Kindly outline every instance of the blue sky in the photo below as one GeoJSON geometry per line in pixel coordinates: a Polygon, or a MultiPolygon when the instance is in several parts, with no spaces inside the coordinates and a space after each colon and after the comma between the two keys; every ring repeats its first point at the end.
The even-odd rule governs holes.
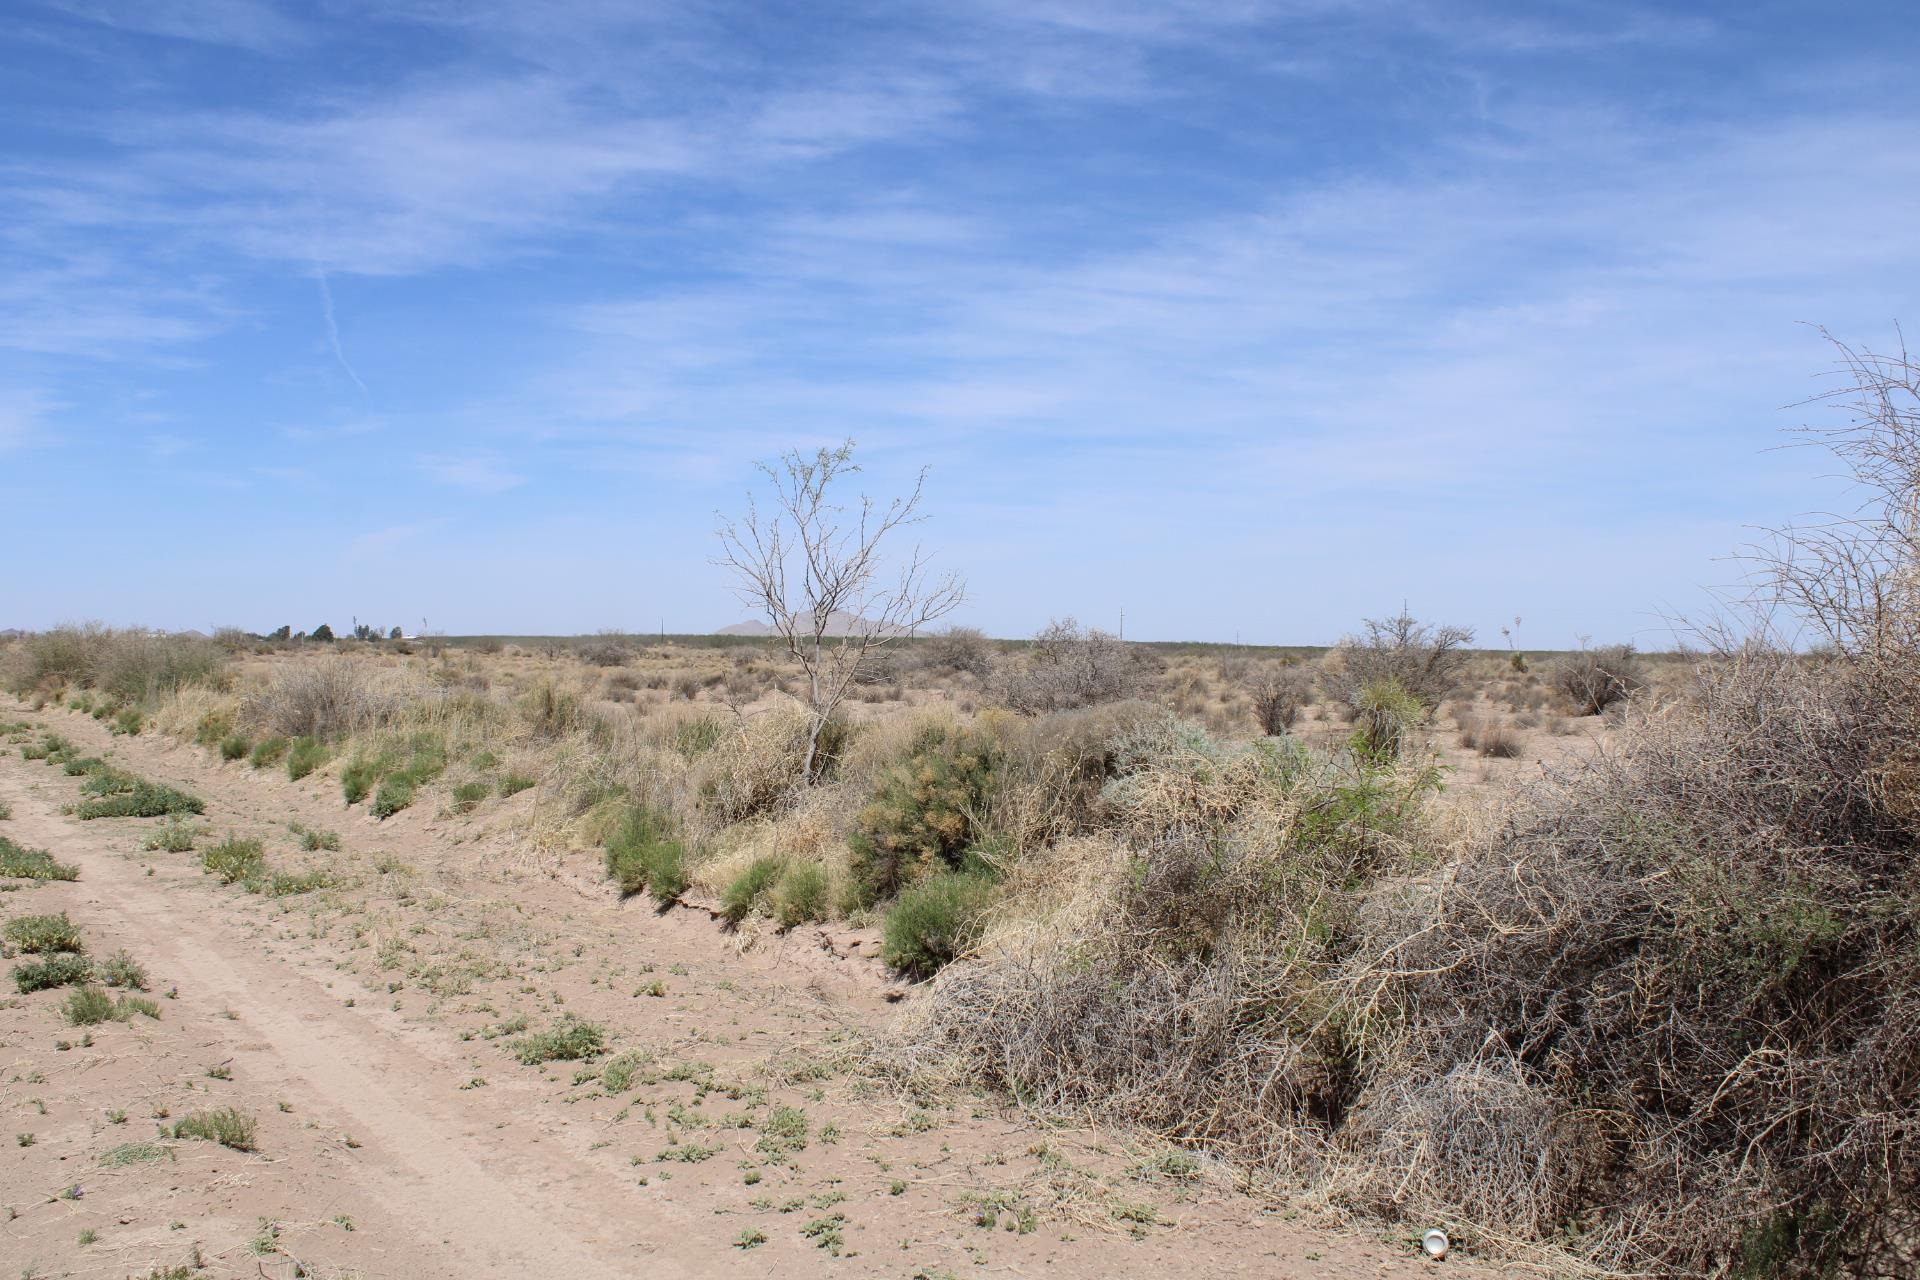
{"type": "Polygon", "coordinates": [[[1517,614],[1522,646],[1665,636],[1666,614],[1699,611],[1752,529],[1847,500],[1820,455],[1779,447],[1832,360],[1811,323],[1880,346],[1919,315],[1920,100],[1911,9],[1898,5],[991,0],[824,5],[406,0],[22,0],[0,17],[0,497],[13,528],[0,578],[0,627],[89,618],[177,627],[398,623],[456,631],[706,630],[744,616],[712,559],[715,511],[738,509],[756,458],[855,437],[877,493],[930,466],[922,540],[971,584],[963,620],[1014,636],[1065,613],[1144,637],[1318,643],[1394,608],[1478,627],[1489,642],[1517,614]]]}

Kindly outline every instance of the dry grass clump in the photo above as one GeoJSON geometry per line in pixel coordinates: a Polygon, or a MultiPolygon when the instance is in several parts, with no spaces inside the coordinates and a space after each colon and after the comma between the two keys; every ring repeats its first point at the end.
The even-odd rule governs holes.
{"type": "Polygon", "coordinates": [[[1506,759],[1518,758],[1525,753],[1523,739],[1514,725],[1497,719],[1487,720],[1471,713],[1462,713],[1457,719],[1459,744],[1462,748],[1477,752],[1484,757],[1506,759]]]}
{"type": "Polygon", "coordinates": [[[1212,1142],[1269,1165],[1294,1166],[1324,1144],[1327,1119],[1344,1113],[1352,1088],[1350,1030],[1328,1019],[1324,984],[1349,943],[1359,884],[1409,856],[1404,836],[1435,776],[1351,757],[1328,758],[1286,739],[1231,749],[1166,717],[1137,726],[1114,743],[1114,778],[1103,794],[1112,835],[1070,842],[1013,869],[1009,902],[1015,919],[990,927],[978,959],[946,970],[906,1031],[911,1044],[959,1059],[974,1076],[1049,1107],[1144,1125],[1162,1133],[1212,1142]]]}
{"type": "MultiPolygon", "coordinates": [[[[740,722],[697,758],[693,770],[699,806],[720,823],[733,823],[784,808],[795,800],[804,785],[803,769],[809,726],[807,712],[795,703],[740,722]]],[[[843,721],[833,720],[822,730],[819,745],[822,772],[829,777],[846,747],[851,731],[843,721]]]]}

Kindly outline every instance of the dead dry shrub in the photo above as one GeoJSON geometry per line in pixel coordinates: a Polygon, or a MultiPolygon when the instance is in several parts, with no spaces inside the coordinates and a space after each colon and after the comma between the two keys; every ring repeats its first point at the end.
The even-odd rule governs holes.
{"type": "Polygon", "coordinates": [[[1646,683],[1645,666],[1630,643],[1591,649],[1582,649],[1556,660],[1548,674],[1552,684],[1578,715],[1597,715],[1627,698],[1646,683]]]}
{"type": "Polygon", "coordinates": [[[916,650],[930,671],[947,674],[969,674],[984,680],[991,675],[995,653],[995,643],[977,628],[953,626],[931,636],[921,643],[916,650]]]}
{"type": "Polygon", "coordinates": [[[1051,621],[1034,639],[1019,663],[1004,663],[996,670],[993,693],[1009,708],[1023,714],[1036,715],[1125,700],[1138,694],[1144,673],[1143,655],[1116,637],[1096,628],[1082,628],[1074,618],[1051,621]]]}
{"type": "Polygon", "coordinates": [[[1519,759],[1525,752],[1523,736],[1513,724],[1496,721],[1486,724],[1480,729],[1475,746],[1481,756],[1494,759],[1519,759]]]}
{"type": "Polygon", "coordinates": [[[1298,717],[1300,710],[1312,699],[1314,676],[1304,667],[1287,666],[1264,669],[1250,676],[1245,683],[1255,719],[1264,735],[1277,736],[1287,733],[1298,717]]]}
{"type": "Polygon", "coordinates": [[[68,685],[97,689],[122,704],[150,704],[190,685],[224,689],[227,679],[227,653],[219,644],[197,634],[170,634],[138,629],[117,630],[95,623],[58,627],[24,637],[7,662],[6,686],[20,696],[35,690],[53,691],[68,685]]]}
{"type": "Polygon", "coordinates": [[[582,662],[590,666],[605,668],[625,666],[633,658],[633,649],[624,636],[603,635],[584,642],[577,647],[576,652],[582,662]]]}
{"type": "Polygon", "coordinates": [[[1269,738],[1238,754],[1176,725],[1144,730],[1115,746],[1115,779],[1102,791],[1111,829],[1104,866],[1048,881],[1017,868],[1008,912],[976,955],[945,970],[907,1024],[909,1063],[926,1054],[1041,1106],[1148,1126],[1320,1186],[1344,1203],[1386,1216],[1456,1224],[1480,1244],[1557,1243],[1603,1274],[1677,1276],[1902,1276],[1920,1273],[1920,599],[1920,374],[1907,360],[1849,355],[1857,419],[1834,443],[1878,501],[1859,517],[1791,535],[1776,562],[1773,601],[1827,641],[1819,653],[1753,639],[1694,666],[1687,689],[1619,704],[1616,748],[1549,776],[1437,866],[1404,843],[1417,803],[1397,783],[1408,771],[1318,757],[1269,738]]]}
{"type": "Polygon", "coordinates": [[[1627,750],[1549,788],[1530,811],[1435,884],[1431,897],[1379,913],[1348,989],[1380,993],[1368,1009],[1402,1028],[1369,1103],[1380,1115],[1362,1163],[1380,1175],[1368,1187],[1411,1178],[1441,1200],[1528,1234],[1559,1220],[1585,1222],[1584,1252],[1606,1266],[1695,1275],[1742,1269],[1808,1275],[1888,1264],[1888,1248],[1912,1247],[1920,1112],[1920,932],[1908,906],[1913,833],[1875,798],[1888,738],[1870,726],[1881,694],[1857,669],[1752,649],[1702,670],[1692,702],[1632,719],[1627,750]],[[1493,1114],[1517,1144],[1507,1169],[1534,1168],[1526,1213],[1440,1160],[1452,1121],[1431,1102],[1446,1080],[1486,1067],[1526,1086],[1493,1114]]]}
{"type": "Polygon", "coordinates": [[[258,731],[288,738],[310,737],[319,740],[336,740],[386,725],[421,692],[418,683],[402,672],[373,660],[343,655],[293,659],[275,665],[265,687],[249,693],[242,701],[240,721],[258,731]]]}

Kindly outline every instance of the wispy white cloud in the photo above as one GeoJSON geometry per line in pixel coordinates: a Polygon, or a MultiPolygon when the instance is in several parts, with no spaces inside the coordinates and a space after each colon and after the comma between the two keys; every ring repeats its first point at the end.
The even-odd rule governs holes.
{"type": "Polygon", "coordinates": [[[435,483],[482,494],[498,494],[526,483],[526,477],[508,468],[497,458],[481,455],[424,458],[420,464],[422,472],[435,483]]]}
{"type": "Polygon", "coordinates": [[[308,34],[306,26],[264,0],[40,0],[43,5],[81,19],[124,31],[267,52],[284,50],[304,42],[308,34]]]}
{"type": "Polygon", "coordinates": [[[50,420],[64,406],[47,392],[36,389],[8,389],[0,386],[0,452],[19,449],[43,440],[50,434],[50,420]]]}

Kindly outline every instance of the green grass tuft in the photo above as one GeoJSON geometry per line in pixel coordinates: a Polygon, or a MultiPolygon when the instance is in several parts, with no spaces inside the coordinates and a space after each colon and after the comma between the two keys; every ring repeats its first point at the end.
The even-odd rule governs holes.
{"type": "Polygon", "coordinates": [[[249,1152],[255,1150],[256,1122],[252,1117],[233,1108],[224,1108],[216,1110],[194,1113],[177,1122],[172,1128],[172,1136],[178,1139],[193,1139],[213,1142],[238,1151],[249,1152]]]}
{"type": "Polygon", "coordinates": [[[67,1022],[73,1025],[92,1025],[102,1023],[112,1018],[114,1013],[114,1002],[104,991],[96,987],[87,986],[71,993],[61,1007],[67,1022]]]}
{"type": "Polygon", "coordinates": [[[827,920],[830,908],[830,878],[825,868],[816,864],[803,863],[789,867],[773,891],[774,915],[783,927],[792,928],[804,923],[827,920]]]}
{"type": "Polygon", "coordinates": [[[969,873],[945,873],[909,888],[899,896],[884,922],[882,955],[886,963],[903,974],[920,979],[928,978],[977,942],[995,885],[987,877],[969,873]]]}
{"type": "Polygon", "coordinates": [[[727,886],[722,895],[722,914],[730,923],[737,924],[746,918],[769,892],[787,869],[785,862],[777,857],[764,857],[755,860],[727,886]]]}
{"type": "Polygon", "coordinates": [[[227,736],[220,741],[219,748],[222,759],[231,762],[247,756],[252,749],[250,742],[242,735],[235,733],[227,736]]]}
{"type": "Polygon", "coordinates": [[[605,844],[605,864],[608,875],[618,884],[622,897],[629,897],[649,889],[662,906],[674,902],[690,883],[686,869],[684,847],[669,836],[666,817],[644,805],[633,805],[627,809],[619,826],[605,844]]]}
{"type": "Polygon", "coordinates": [[[315,738],[302,736],[294,740],[287,755],[286,762],[288,777],[297,782],[307,776],[326,762],[327,751],[324,745],[315,738]]]}
{"type": "Polygon", "coordinates": [[[251,766],[256,769],[264,769],[278,765],[286,756],[290,748],[289,740],[283,737],[273,736],[265,739],[253,747],[249,758],[251,766]]]}
{"type": "Polygon", "coordinates": [[[389,776],[382,781],[370,810],[376,818],[384,819],[412,805],[418,783],[411,773],[401,772],[389,776]]]}

